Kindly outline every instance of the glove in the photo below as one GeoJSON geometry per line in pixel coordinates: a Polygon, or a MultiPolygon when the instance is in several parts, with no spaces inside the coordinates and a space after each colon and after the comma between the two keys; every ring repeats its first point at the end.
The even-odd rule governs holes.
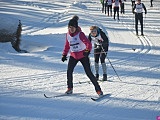
{"type": "Polygon", "coordinates": [[[144,13],[147,14],[147,12],[144,13]]]}
{"type": "Polygon", "coordinates": [[[101,47],[102,46],[98,45],[97,44],[96,49],[101,49],[101,47]]]}
{"type": "Polygon", "coordinates": [[[101,44],[102,44],[103,41],[102,40],[98,40],[98,43],[101,44]]]}
{"type": "Polygon", "coordinates": [[[66,55],[62,55],[62,58],[61,59],[63,62],[67,60],[67,59],[66,55]]]}
{"type": "Polygon", "coordinates": [[[87,56],[91,53],[90,52],[89,50],[85,50],[83,53],[84,56],[87,57],[89,57],[87,56]]]}

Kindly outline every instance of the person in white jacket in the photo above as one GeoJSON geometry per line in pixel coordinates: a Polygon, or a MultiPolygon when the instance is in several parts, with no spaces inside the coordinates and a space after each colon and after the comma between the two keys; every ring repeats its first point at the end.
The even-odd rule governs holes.
{"type": "Polygon", "coordinates": [[[119,8],[121,1],[122,0],[113,0],[114,8],[114,19],[115,21],[115,16],[117,12],[117,18],[119,21],[119,8]]]}

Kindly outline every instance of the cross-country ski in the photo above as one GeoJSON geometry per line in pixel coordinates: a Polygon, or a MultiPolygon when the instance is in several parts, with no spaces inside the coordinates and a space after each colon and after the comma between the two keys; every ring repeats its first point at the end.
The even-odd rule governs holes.
{"type": "Polygon", "coordinates": [[[62,93],[63,94],[54,95],[50,95],[44,94],[44,97],[47,98],[56,98],[66,96],[79,96],[83,94],[84,93],[74,93],[70,94],[62,93]]]}
{"type": "Polygon", "coordinates": [[[92,97],[90,98],[94,101],[98,101],[104,98],[109,97],[112,95],[110,94],[103,94],[105,95],[101,95],[96,97],[92,97]]]}

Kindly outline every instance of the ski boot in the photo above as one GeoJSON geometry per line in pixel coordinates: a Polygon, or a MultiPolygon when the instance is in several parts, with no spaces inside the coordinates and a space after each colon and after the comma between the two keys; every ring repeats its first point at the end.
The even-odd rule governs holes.
{"type": "Polygon", "coordinates": [[[102,81],[107,81],[107,74],[103,74],[103,78],[102,81]]]}
{"type": "Polygon", "coordinates": [[[103,92],[100,90],[101,91],[97,91],[97,93],[99,96],[103,96],[103,92]]]}
{"type": "Polygon", "coordinates": [[[99,79],[99,74],[97,74],[95,75],[97,82],[99,79]]]}
{"type": "Polygon", "coordinates": [[[66,92],[64,93],[67,94],[72,94],[73,92],[73,88],[68,88],[66,92]]]}

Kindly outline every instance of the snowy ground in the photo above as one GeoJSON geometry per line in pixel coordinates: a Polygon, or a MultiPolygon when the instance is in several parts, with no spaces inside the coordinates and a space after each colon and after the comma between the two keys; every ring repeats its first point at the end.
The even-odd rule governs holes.
{"type": "MultiPolygon", "coordinates": [[[[150,8],[149,0],[144,1],[148,11],[148,13],[144,19],[144,31],[145,37],[137,38],[135,35],[133,14],[131,12],[131,4],[130,0],[125,3],[126,11],[126,15],[120,15],[120,21],[114,21],[113,18],[107,16],[100,11],[101,5],[98,0],[52,0],[0,0],[0,16],[5,15],[16,18],[19,18],[22,22],[23,27],[21,48],[30,52],[28,53],[18,53],[12,48],[10,43],[0,43],[0,120],[30,120],[36,120],[87,120],[156,120],[156,116],[160,116],[160,31],[160,3],[155,1],[153,8],[150,8]],[[64,45],[65,35],[67,31],[67,25],[69,20],[75,14],[80,17],[79,24],[87,36],[89,32],[89,26],[93,25],[97,25],[103,29],[107,33],[110,38],[110,46],[108,56],[122,81],[119,80],[106,58],[108,70],[108,81],[100,84],[104,93],[108,93],[112,95],[101,100],[102,101],[95,102],[90,99],[91,96],[96,96],[93,85],[85,82],[89,80],[86,76],[80,63],[77,65],[74,72],[74,93],[84,93],[79,95],[49,99],[44,98],[43,94],[54,95],[64,93],[66,89],[66,74],[67,62],[61,62],[61,56],[64,45]],[[83,84],[79,84],[80,80],[83,84]]],[[[90,55],[92,67],[94,63],[93,54],[90,55]]]]}

